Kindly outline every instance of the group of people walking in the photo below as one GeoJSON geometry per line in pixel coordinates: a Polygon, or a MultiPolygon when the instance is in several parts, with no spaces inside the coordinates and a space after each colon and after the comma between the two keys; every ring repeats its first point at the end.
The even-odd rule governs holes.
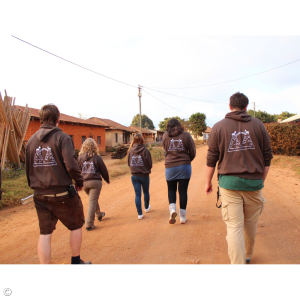
{"type": "MultiPolygon", "coordinates": [[[[82,227],[85,221],[87,231],[93,230],[95,217],[100,221],[106,215],[99,207],[99,197],[102,186],[102,177],[108,184],[110,183],[108,171],[98,151],[97,145],[91,137],[83,142],[77,161],[72,138],[58,128],[60,112],[56,106],[50,104],[42,107],[40,111],[41,128],[29,139],[26,148],[26,173],[29,186],[34,190],[34,201],[39,221],[40,233],[38,252],[41,263],[51,263],[51,237],[58,219],[70,230],[71,264],[88,264],[79,257],[82,237],[82,227]],[[84,220],[82,203],[78,193],[82,188],[89,196],[88,217],[84,220]],[[47,152],[46,157],[42,155],[43,150],[47,152]],[[75,187],[71,184],[73,179],[75,187]]],[[[222,120],[213,126],[208,143],[206,181],[205,192],[209,195],[212,191],[212,179],[217,162],[220,191],[222,202],[222,216],[227,228],[228,253],[232,264],[250,263],[253,252],[258,219],[263,209],[265,200],[261,192],[269,170],[272,154],[270,138],[264,126],[260,120],[251,117],[246,113],[249,100],[244,94],[238,92],[230,97],[229,107],[231,112],[222,120]]],[[[165,158],[165,177],[167,182],[170,218],[168,223],[175,224],[177,215],[176,205],[177,191],[179,192],[179,217],[181,225],[187,222],[186,211],[188,199],[188,187],[192,172],[191,163],[196,155],[195,144],[190,134],[185,131],[177,119],[171,118],[168,123],[162,141],[165,158]]],[[[144,195],[144,209],[147,214],[151,210],[149,189],[152,160],[150,151],[146,148],[142,134],[136,134],[129,148],[127,158],[131,173],[131,180],[135,193],[135,203],[139,220],[143,220],[142,199],[142,190],[144,195]]]]}

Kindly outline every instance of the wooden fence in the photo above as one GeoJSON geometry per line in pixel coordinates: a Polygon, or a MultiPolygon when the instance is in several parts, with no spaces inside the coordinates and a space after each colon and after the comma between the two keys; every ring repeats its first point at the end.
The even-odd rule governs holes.
{"type": "Polygon", "coordinates": [[[25,136],[30,120],[31,115],[27,103],[24,112],[15,106],[15,98],[7,96],[6,89],[4,99],[3,101],[2,97],[0,92],[0,153],[1,163],[0,168],[3,169],[5,165],[5,159],[14,164],[20,166],[20,155],[25,159],[25,146],[23,142],[25,137],[25,136]]]}

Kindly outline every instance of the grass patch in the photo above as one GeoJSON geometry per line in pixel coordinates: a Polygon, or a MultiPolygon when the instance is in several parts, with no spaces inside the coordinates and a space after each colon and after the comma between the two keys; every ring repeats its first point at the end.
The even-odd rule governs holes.
{"type": "MultiPolygon", "coordinates": [[[[202,140],[194,140],[194,142],[196,146],[203,145],[204,145],[204,141],[202,140]]],[[[207,145],[207,142],[206,143],[207,145]]]]}
{"type": "Polygon", "coordinates": [[[161,147],[154,147],[150,149],[149,148],[152,157],[152,161],[153,163],[157,162],[164,161],[165,158],[163,152],[164,154],[164,149],[161,147]]]}
{"type": "Polygon", "coordinates": [[[285,168],[291,169],[297,173],[297,175],[300,175],[300,157],[298,156],[293,156],[277,155],[273,155],[273,158],[271,162],[271,168],[272,166],[276,167],[285,168]]]}
{"type": "Polygon", "coordinates": [[[109,177],[111,178],[120,176],[126,174],[130,173],[130,167],[129,169],[128,165],[123,165],[125,166],[121,166],[118,170],[113,170],[109,171],[109,177]]]}
{"type": "Polygon", "coordinates": [[[9,207],[21,204],[20,200],[28,196],[33,194],[33,190],[28,186],[25,170],[24,169],[19,171],[17,175],[12,178],[7,178],[3,179],[2,184],[2,189],[3,193],[2,195],[2,199],[0,202],[0,209],[4,207],[9,207]]]}

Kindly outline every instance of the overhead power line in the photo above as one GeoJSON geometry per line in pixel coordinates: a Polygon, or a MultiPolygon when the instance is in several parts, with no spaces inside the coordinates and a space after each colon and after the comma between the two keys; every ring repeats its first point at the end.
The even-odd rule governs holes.
{"type": "Polygon", "coordinates": [[[201,100],[193,98],[186,97],[172,94],[160,91],[150,88],[144,87],[143,86],[144,90],[146,88],[146,89],[161,93],[169,95],[176,97],[192,100],[197,101],[211,103],[226,104],[230,103],[228,102],[216,102],[204,100],[201,100]]]}
{"type": "Polygon", "coordinates": [[[54,56],[58,58],[74,65],[91,72],[109,79],[115,81],[132,87],[137,88],[136,86],[129,84],[126,83],[112,78],[87,68],[78,64],[61,57],[48,51],[27,42],[19,38],[12,35],[12,37],[29,45],[47,53],[54,56]]]}
{"type": "Polygon", "coordinates": [[[204,85],[191,87],[181,87],[177,88],[153,87],[147,87],[145,88],[167,89],[185,89],[198,88],[212,86],[236,81],[251,77],[255,76],[272,71],[276,69],[281,68],[286,66],[297,62],[300,61],[300,59],[298,59],[296,60],[291,62],[274,68],[264,71],[250,75],[242,77],[239,78],[216,83],[204,85]]]}
{"type": "Polygon", "coordinates": [[[187,115],[191,115],[189,114],[179,110],[174,107],[173,107],[166,103],[156,97],[152,95],[148,92],[143,89],[142,89],[144,92],[148,94],[152,97],[168,106],[178,111],[187,115]]]}

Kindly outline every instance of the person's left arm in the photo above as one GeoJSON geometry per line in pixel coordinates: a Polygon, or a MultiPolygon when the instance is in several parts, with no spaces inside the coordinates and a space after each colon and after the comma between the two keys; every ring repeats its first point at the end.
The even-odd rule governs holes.
{"type": "Polygon", "coordinates": [[[110,182],[109,178],[109,174],[106,166],[102,158],[100,157],[102,156],[97,155],[97,166],[100,173],[105,181],[109,184],[110,182]]]}
{"type": "Polygon", "coordinates": [[[188,152],[191,160],[192,162],[195,157],[196,155],[196,149],[194,141],[191,135],[188,132],[188,152]]]}

